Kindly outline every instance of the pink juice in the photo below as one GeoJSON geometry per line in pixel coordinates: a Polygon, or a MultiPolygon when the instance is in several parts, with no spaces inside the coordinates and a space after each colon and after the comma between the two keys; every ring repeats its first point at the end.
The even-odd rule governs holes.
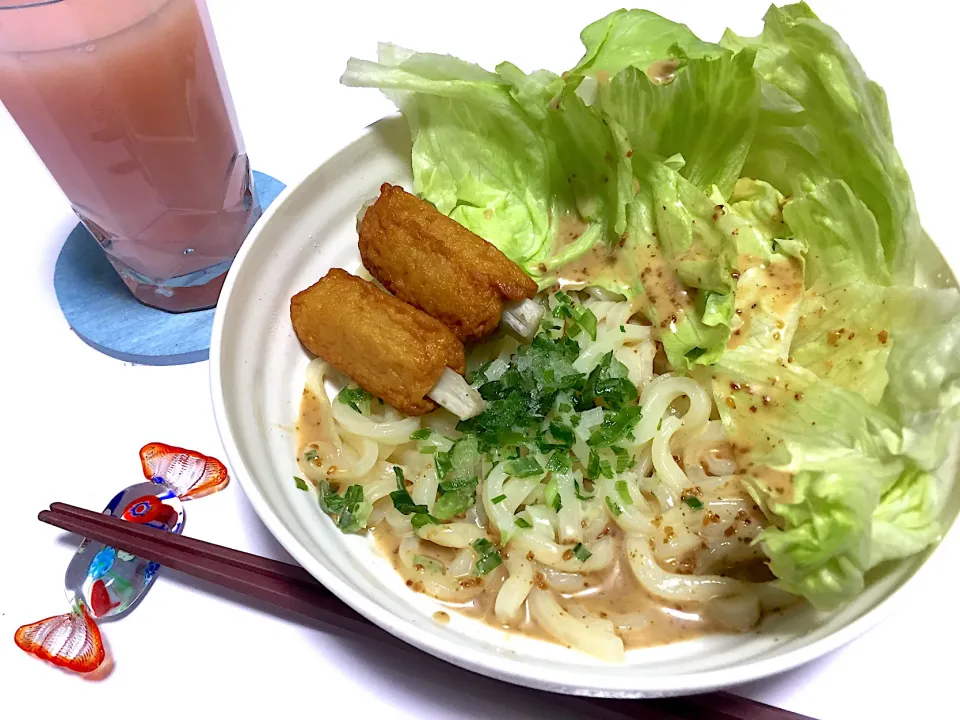
{"type": "Polygon", "coordinates": [[[174,312],[215,306],[228,266],[260,211],[240,133],[204,0],[62,0],[56,1],[0,0],[0,98],[133,294],[144,303],[174,312]]]}

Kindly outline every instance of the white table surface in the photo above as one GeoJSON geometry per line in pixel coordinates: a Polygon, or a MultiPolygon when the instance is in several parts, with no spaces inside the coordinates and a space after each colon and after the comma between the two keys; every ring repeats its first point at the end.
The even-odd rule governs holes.
{"type": "MultiPolygon", "coordinates": [[[[11,639],[18,625],[66,611],[61,579],[76,539],[36,521],[37,512],[58,499],[99,510],[116,490],[139,480],[137,449],[147,441],[164,441],[223,456],[210,408],[207,363],[165,368],[133,366],[100,355],[74,336],[59,310],[52,287],[53,267],[64,237],[75,222],[65,199],[4,110],[0,112],[0,256],[5,278],[0,287],[0,398],[3,458],[0,475],[4,493],[0,545],[4,552],[0,585],[0,689],[5,715],[16,697],[34,704],[30,717],[155,712],[173,717],[218,711],[223,716],[445,718],[583,717],[584,706],[484,679],[413,651],[393,650],[343,639],[166,570],[132,616],[102,628],[115,664],[109,677],[96,683],[58,670],[18,651],[11,639]]],[[[561,11],[562,3],[489,0],[477,3],[274,0],[208,0],[252,165],[290,184],[393,107],[375,91],[343,88],[337,82],[348,56],[374,57],[378,40],[461,56],[489,67],[507,58],[526,70],[570,67],[581,55],[577,34],[587,23],[620,6],[618,2],[577,3],[561,11]]],[[[744,695],[824,720],[955,716],[956,679],[947,655],[960,646],[960,627],[944,615],[960,592],[960,532],[953,532],[904,593],[890,617],[860,640],[796,671],[735,689],[744,695]]],[[[924,224],[956,268],[960,266],[956,224],[958,151],[956,86],[957,12],[946,3],[901,0],[886,10],[886,2],[817,2],[814,9],[841,32],[869,73],[887,90],[898,146],[912,178],[924,224]]],[[[252,552],[290,560],[256,516],[236,483],[224,492],[189,507],[188,535],[252,552]]],[[[702,37],[715,40],[727,25],[746,35],[759,31],[766,0],[670,3],[645,0],[647,7],[687,23],[702,37]]]]}

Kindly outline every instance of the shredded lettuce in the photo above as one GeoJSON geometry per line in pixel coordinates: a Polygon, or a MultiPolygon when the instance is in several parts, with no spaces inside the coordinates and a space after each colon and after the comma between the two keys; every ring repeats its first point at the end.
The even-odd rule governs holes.
{"type": "MultiPolygon", "coordinates": [[[[414,191],[518,262],[543,288],[596,286],[625,296],[647,317],[672,367],[711,384],[722,421],[742,460],[741,481],[772,522],[760,539],[780,586],[828,610],[858,594],[871,567],[921,551],[939,538],[945,485],[935,477],[960,417],[960,298],[956,290],[916,286],[914,261],[923,233],[908,175],[896,150],[884,93],[866,74],[839,35],[800,3],[768,10],[761,35],[747,39],[728,30],[718,44],[700,40],[685,26],[643,10],[618,10],[583,29],[584,56],[568,72],[526,71],[505,61],[492,72],[454,58],[382,46],[378,63],[351,59],[343,83],[382,89],[405,114],[412,132],[414,191]]],[[[501,378],[477,383],[488,410],[460,427],[470,439],[438,457],[444,516],[453,516],[472,505],[480,453],[505,458],[516,475],[568,467],[578,414],[602,403],[604,420],[590,435],[587,477],[611,476],[631,462],[617,444],[643,411],[621,365],[607,357],[586,376],[574,370],[578,333],[596,333],[596,318],[565,295],[556,294],[554,316],[561,322],[518,351],[501,378]]]]}

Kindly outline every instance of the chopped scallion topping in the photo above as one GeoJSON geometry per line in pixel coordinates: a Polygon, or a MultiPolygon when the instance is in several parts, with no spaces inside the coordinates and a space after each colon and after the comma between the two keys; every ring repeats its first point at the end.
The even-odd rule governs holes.
{"type": "Polygon", "coordinates": [[[573,552],[574,556],[582,562],[584,562],[592,556],[592,553],[581,543],[579,543],[574,547],[573,552]]]}

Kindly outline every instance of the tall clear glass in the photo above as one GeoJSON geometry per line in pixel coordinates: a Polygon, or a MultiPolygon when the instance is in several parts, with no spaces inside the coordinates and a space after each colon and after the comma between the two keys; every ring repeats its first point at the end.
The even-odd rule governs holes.
{"type": "Polygon", "coordinates": [[[248,231],[261,212],[207,9],[204,0],[0,0],[0,99],[133,294],[143,303],[172,312],[214,307],[229,265],[248,231]]]}

